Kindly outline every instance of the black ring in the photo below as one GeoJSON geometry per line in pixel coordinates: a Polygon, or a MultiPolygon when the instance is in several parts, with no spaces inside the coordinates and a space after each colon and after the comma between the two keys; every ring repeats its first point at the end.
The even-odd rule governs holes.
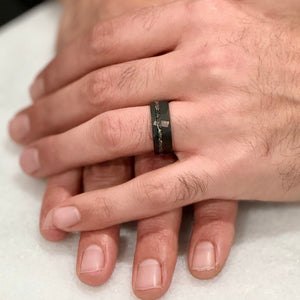
{"type": "Polygon", "coordinates": [[[165,100],[160,101],[155,101],[150,104],[151,113],[152,127],[154,150],[155,154],[159,155],[162,154],[172,154],[173,152],[172,141],[171,126],[169,108],[169,102],[165,100]]]}

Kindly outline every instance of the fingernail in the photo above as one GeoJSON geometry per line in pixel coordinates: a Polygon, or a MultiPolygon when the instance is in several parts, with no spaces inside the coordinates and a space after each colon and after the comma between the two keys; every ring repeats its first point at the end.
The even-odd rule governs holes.
{"type": "Polygon", "coordinates": [[[135,289],[138,290],[146,290],[156,288],[160,288],[161,286],[161,268],[160,264],[157,260],[153,259],[147,259],[145,260],[139,264],[138,268],[136,281],[135,285],[135,289]]]}
{"type": "Polygon", "coordinates": [[[45,91],[45,87],[44,80],[41,78],[37,78],[31,86],[30,89],[30,93],[32,98],[35,99],[39,98],[43,95],[45,91]]]}
{"type": "Polygon", "coordinates": [[[198,271],[202,271],[214,269],[216,264],[214,247],[212,243],[208,241],[202,241],[204,242],[199,242],[195,248],[192,263],[192,269],[198,271]]]}
{"type": "Polygon", "coordinates": [[[62,207],[64,208],[59,208],[54,210],[53,215],[53,222],[55,226],[61,229],[67,228],[75,225],[79,222],[81,218],[79,210],[75,207],[62,207]]]}
{"type": "Polygon", "coordinates": [[[28,116],[24,114],[21,114],[16,116],[10,121],[9,128],[10,134],[13,139],[19,141],[17,140],[21,140],[27,136],[30,130],[30,122],[28,116]]]}
{"type": "Polygon", "coordinates": [[[35,172],[40,168],[39,155],[37,149],[28,149],[22,152],[20,159],[20,164],[22,168],[26,173],[31,174],[35,172]]]}
{"type": "Polygon", "coordinates": [[[57,229],[54,225],[52,220],[53,216],[53,210],[50,210],[45,218],[43,223],[42,226],[42,230],[50,230],[57,229]]]}
{"type": "Polygon", "coordinates": [[[91,245],[85,249],[83,256],[80,268],[80,273],[83,273],[96,272],[104,268],[104,254],[102,248],[96,245],[91,245]]]}

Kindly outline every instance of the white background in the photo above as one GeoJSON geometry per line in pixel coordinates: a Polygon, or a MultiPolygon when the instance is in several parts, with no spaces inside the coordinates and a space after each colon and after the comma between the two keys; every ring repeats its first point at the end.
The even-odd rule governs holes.
{"type": "MultiPolygon", "coordinates": [[[[28,177],[21,172],[17,162],[21,148],[9,140],[7,133],[7,123],[16,111],[29,104],[28,87],[36,73],[53,55],[56,30],[60,9],[56,3],[46,3],[24,16],[0,29],[0,177],[0,300],[28,300],[130,299],[136,299],[131,290],[131,269],[135,244],[135,223],[124,225],[121,232],[119,259],[115,271],[109,281],[102,287],[94,288],[86,286],[77,279],[75,272],[75,265],[78,237],[74,235],[59,243],[51,243],[44,240],[39,234],[38,228],[39,212],[45,183],[28,177]]],[[[235,242],[224,270],[214,280],[200,281],[192,277],[187,271],[186,256],[191,226],[191,211],[186,213],[180,236],[179,256],[172,284],[164,299],[300,299],[300,207],[298,203],[284,204],[242,203],[240,207],[237,222],[237,232],[235,242]]]]}

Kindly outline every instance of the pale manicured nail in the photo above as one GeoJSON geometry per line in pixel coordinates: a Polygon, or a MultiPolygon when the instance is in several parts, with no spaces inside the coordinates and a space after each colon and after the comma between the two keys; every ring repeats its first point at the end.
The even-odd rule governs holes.
{"type": "Polygon", "coordinates": [[[43,223],[42,226],[42,230],[51,230],[58,229],[54,226],[53,222],[52,217],[53,219],[53,210],[50,210],[45,218],[43,223]]]}
{"type": "Polygon", "coordinates": [[[37,149],[31,148],[33,149],[27,149],[22,152],[20,159],[20,164],[22,168],[26,173],[31,174],[35,172],[40,169],[39,155],[37,149]]]}
{"type": "Polygon", "coordinates": [[[41,97],[45,92],[45,84],[43,79],[41,78],[37,78],[31,86],[30,88],[30,92],[31,96],[33,99],[37,99],[41,97]]]}
{"type": "Polygon", "coordinates": [[[10,121],[9,128],[10,134],[13,139],[18,141],[23,139],[29,134],[30,130],[30,122],[28,116],[25,114],[21,114],[16,116],[10,121]]]}
{"type": "Polygon", "coordinates": [[[80,268],[80,273],[85,273],[96,272],[104,268],[104,254],[102,248],[97,245],[91,245],[85,249],[83,256],[80,268]]]}
{"type": "Polygon", "coordinates": [[[58,208],[54,210],[53,215],[53,222],[55,226],[61,229],[67,228],[75,225],[79,222],[81,218],[79,210],[75,207],[61,207],[63,208],[58,208]]]}
{"type": "Polygon", "coordinates": [[[136,290],[146,290],[156,288],[161,288],[161,268],[160,264],[157,260],[153,259],[147,259],[140,263],[138,267],[136,280],[135,287],[136,290]]]}
{"type": "Polygon", "coordinates": [[[212,243],[208,241],[201,241],[203,242],[199,242],[195,248],[192,263],[192,269],[198,271],[205,271],[214,269],[216,265],[215,254],[215,252],[214,247],[212,243]]]}

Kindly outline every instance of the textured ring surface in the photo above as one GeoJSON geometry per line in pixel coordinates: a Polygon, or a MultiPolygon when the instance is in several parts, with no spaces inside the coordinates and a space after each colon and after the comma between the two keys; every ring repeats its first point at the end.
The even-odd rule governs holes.
{"type": "Polygon", "coordinates": [[[150,104],[151,113],[152,127],[154,150],[155,154],[159,155],[160,154],[169,154],[173,153],[172,140],[171,126],[169,108],[169,102],[165,100],[160,101],[155,101],[150,104]]]}

